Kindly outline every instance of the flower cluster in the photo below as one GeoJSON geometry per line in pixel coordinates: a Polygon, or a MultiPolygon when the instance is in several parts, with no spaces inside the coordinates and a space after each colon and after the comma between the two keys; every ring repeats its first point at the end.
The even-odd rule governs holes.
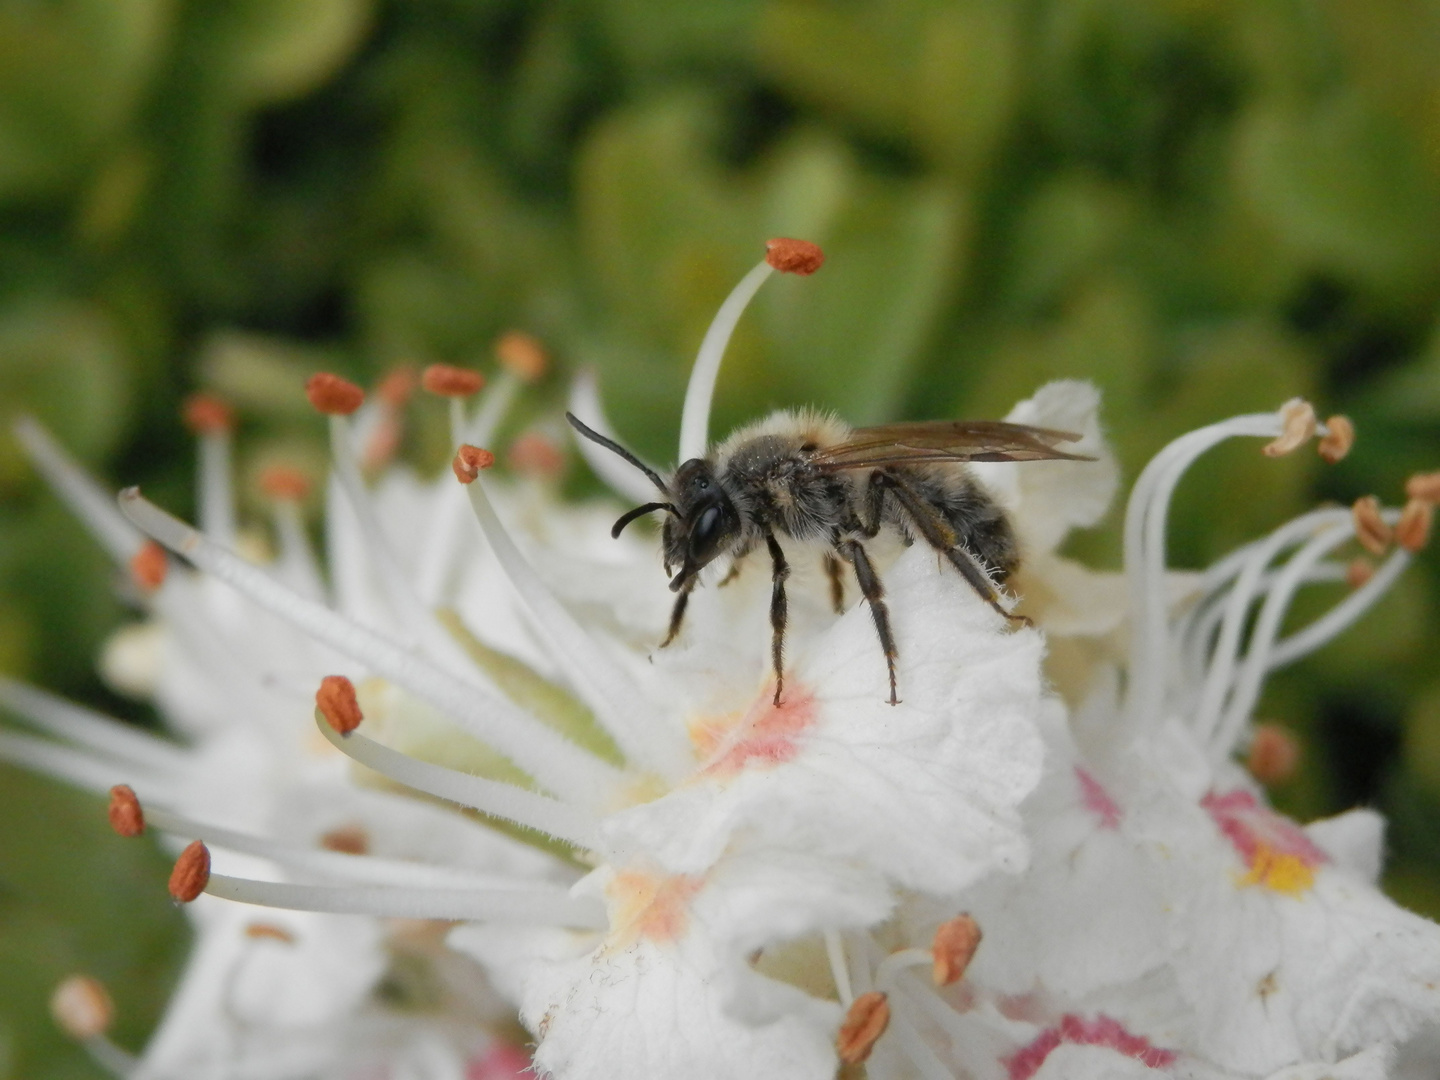
{"type": "MultiPolygon", "coordinates": [[[[138,1065],[102,1039],[76,986],[63,1012],[126,1076],[176,1076],[205,1063],[244,1061],[236,1076],[362,1075],[355,1063],[387,1054],[392,1075],[488,1075],[503,998],[534,1037],[533,1068],[560,1079],[781,1076],[821,1080],[862,1062],[872,1078],[1376,1078],[1440,1033],[1440,928],[1395,907],[1377,891],[1382,821],[1364,809],[1302,827],[1276,814],[1235,754],[1283,768],[1285,744],[1250,721],[1266,673],[1324,645],[1381,596],[1427,539],[1436,478],[1415,478],[1406,508],[1316,509],[1194,575],[1169,572],[1165,556],[1168,503],[1184,472],[1208,449],[1232,437],[1264,438],[1267,455],[1295,452],[1317,436],[1322,457],[1344,456],[1354,432],[1299,401],[1187,433],[1161,452],[1136,481],[1126,511],[1124,576],[1093,573],[1056,553],[1069,531],[1099,521],[1118,486],[1093,386],[1061,381],[1016,407],[1010,421],[1072,432],[1079,459],[970,466],[1011,519],[1026,558],[1012,585],[1032,626],[1016,626],[924,546],[895,544],[878,559],[901,671],[901,700],[893,705],[868,603],[843,590],[837,614],[819,555],[794,544],[782,697],[773,683],[768,576],[719,565],[690,601],[684,633],[659,650],[670,595],[642,540],[609,548],[592,512],[572,510],[492,479],[493,398],[472,415],[473,373],[432,368],[426,388],[452,397],[453,474],[427,484],[394,470],[367,483],[364,452],[395,418],[346,381],[317,375],[309,397],[331,424],[330,585],[323,582],[283,497],[280,557],[260,564],[241,554],[228,499],[224,424],[205,427],[199,530],[128,490],[117,513],[33,426],[22,433],[42,469],[135,573],[164,638],[143,682],[191,738],[186,748],[136,735],[19,686],[2,686],[5,703],[52,737],[3,736],[0,754],[93,787],[116,783],[111,819],[128,834],[148,823],[184,843],[170,887],[203,928],[184,990],[138,1065]],[[448,987],[445,1007],[385,1015],[374,994],[391,956],[421,939],[428,974],[448,987]],[[1288,604],[1300,586],[1340,582],[1351,591],[1316,622],[1285,633],[1288,604]],[[1046,649],[1087,642],[1066,669],[1069,709],[1045,671],[1046,649]],[[1353,541],[1385,559],[1378,566],[1335,559],[1353,541]],[[225,899],[287,912],[260,920],[225,899]],[[157,541],[195,569],[169,567],[157,541]]],[[[707,450],[709,403],[730,330],[771,271],[814,272],[819,249],[779,241],[724,305],[695,365],[680,435],[682,461],[707,450]]],[[[625,494],[654,497],[625,464],[581,442],[597,470],[625,494]]],[[[579,381],[572,406],[596,432],[608,432],[593,382],[579,381]]]]}

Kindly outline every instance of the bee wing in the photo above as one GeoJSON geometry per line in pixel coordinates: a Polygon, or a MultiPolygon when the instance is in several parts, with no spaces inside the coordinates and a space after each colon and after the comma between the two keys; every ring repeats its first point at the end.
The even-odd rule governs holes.
{"type": "Polygon", "coordinates": [[[1055,443],[1079,441],[1080,434],[998,421],[926,421],[898,423],[854,430],[849,440],[814,451],[809,457],[813,465],[828,471],[931,462],[1067,460],[1095,460],[1058,449],[1055,443]]]}

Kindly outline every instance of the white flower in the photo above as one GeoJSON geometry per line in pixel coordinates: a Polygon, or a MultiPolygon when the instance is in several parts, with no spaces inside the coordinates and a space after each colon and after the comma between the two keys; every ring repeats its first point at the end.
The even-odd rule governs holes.
{"type": "MultiPolygon", "coordinates": [[[[868,611],[853,608],[839,618],[801,589],[793,594],[785,701],[777,706],[769,668],[769,633],[754,581],[696,596],[686,637],[672,650],[636,649],[630,617],[593,618],[603,588],[575,602],[554,592],[554,555],[534,546],[531,564],[489,500],[485,452],[463,447],[455,465],[488,548],[520,601],[496,605],[504,635],[532,634],[534,662],[589,709],[576,715],[533,670],[521,673],[524,694],[472,660],[407,582],[426,568],[384,516],[355,464],[347,388],[321,382],[311,396],[331,414],[332,448],[349,524],[338,530],[365,558],[333,548],[344,603],[336,610],[127,491],[120,500],[127,519],[195,565],[222,594],[228,589],[338,658],[334,669],[362,680],[326,679],[321,695],[322,734],[344,754],[399,783],[536,831],[596,870],[571,891],[573,860],[540,869],[513,863],[477,882],[446,866],[403,878],[369,857],[354,857],[351,882],[335,881],[328,864],[259,840],[288,880],[199,872],[182,858],[187,883],[221,897],[288,908],[468,921],[455,942],[487,962],[497,985],[515,992],[539,1039],[536,1066],[560,1076],[744,1076],[757,1072],[821,1078],[833,1073],[839,1004],[754,969],[751,958],[797,941],[824,942],[883,921],[904,895],[948,895],[996,871],[1017,872],[1028,858],[1017,809],[1040,775],[1041,640],[1035,631],[1006,632],[1006,622],[954,574],[938,572],[933,556],[911,550],[884,571],[905,677],[903,702],[888,704],[886,668],[868,611]],[[372,729],[394,744],[397,713],[445,717],[459,729],[450,744],[497,751],[534,784],[446,768],[370,738],[372,729]]],[[[698,363],[692,400],[713,380],[723,333],[698,363]]],[[[253,841],[171,821],[174,830],[225,846],[253,841]]],[[[666,580],[652,569],[642,588],[663,601],[666,580]]],[[[488,631],[489,611],[476,611],[470,625],[488,631]]],[[[729,304],[716,325],[739,315],[729,304]]]]}

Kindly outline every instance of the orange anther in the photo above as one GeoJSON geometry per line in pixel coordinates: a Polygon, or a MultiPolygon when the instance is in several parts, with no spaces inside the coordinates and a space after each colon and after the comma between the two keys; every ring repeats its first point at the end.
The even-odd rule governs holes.
{"type": "Polygon", "coordinates": [[[1382,518],[1378,499],[1373,496],[1365,496],[1356,500],[1352,508],[1352,514],[1357,541],[1368,551],[1377,556],[1384,554],[1393,540],[1393,532],[1382,518]]]}
{"type": "Polygon", "coordinates": [[[1405,487],[1407,498],[1421,500],[1432,503],[1440,503],[1440,472],[1413,474],[1407,481],[1405,487]]]}
{"type": "Polygon", "coordinates": [[[184,402],[182,408],[182,417],[185,424],[192,433],[204,435],[232,431],[234,426],[234,412],[224,400],[213,394],[201,392],[189,396],[184,402]]]}
{"type": "Polygon", "coordinates": [[[427,392],[441,396],[456,397],[468,397],[478,392],[484,386],[484,378],[479,373],[462,368],[441,364],[433,364],[426,368],[421,379],[422,386],[427,392]]]}
{"type": "Polygon", "coordinates": [[[526,432],[518,437],[508,450],[507,461],[510,467],[517,472],[544,478],[552,478],[561,474],[566,461],[564,453],[552,440],[537,432],[526,432]]]}
{"type": "Polygon", "coordinates": [[[370,840],[368,832],[361,825],[344,825],[326,832],[320,839],[321,846],[326,850],[353,855],[363,855],[369,852],[370,840]]]}
{"type": "Polygon", "coordinates": [[[273,940],[288,944],[295,942],[295,935],[285,928],[271,923],[254,922],[247,925],[244,931],[246,937],[259,940],[264,939],[273,940]]]}
{"type": "Polygon", "coordinates": [[[549,365],[545,348],[538,338],[519,330],[506,332],[494,344],[494,353],[500,364],[524,382],[534,382],[542,377],[549,365]]]}
{"type": "Polygon", "coordinates": [[[773,238],[766,242],[766,262],[773,268],[782,272],[806,276],[818,271],[826,258],[818,245],[807,241],[789,238],[773,238]]]}
{"type": "Polygon", "coordinates": [[[84,1041],[103,1035],[110,1027],[114,1014],[113,1002],[102,983],[87,975],[72,975],[58,984],[50,999],[50,1011],[58,1026],[73,1039],[84,1041]]]}
{"type": "Polygon", "coordinates": [[[932,945],[933,964],[932,973],[934,984],[938,986],[949,985],[962,978],[980,943],[982,934],[978,923],[969,914],[962,914],[940,925],[936,932],[932,945]]]}
{"type": "Polygon", "coordinates": [[[121,836],[129,838],[140,836],[144,832],[145,824],[143,810],[133,789],[126,785],[115,785],[109,791],[108,820],[113,830],[121,836]]]}
{"type": "Polygon", "coordinates": [[[490,451],[467,444],[461,444],[452,462],[452,468],[458,480],[463,484],[469,484],[476,480],[480,470],[490,468],[495,463],[495,456],[490,451]]]}
{"type": "Polygon", "coordinates": [[[1284,404],[1279,411],[1282,430],[1279,436],[1263,447],[1263,454],[1273,457],[1288,454],[1312,438],[1317,430],[1317,419],[1313,408],[1308,401],[1301,398],[1294,398],[1284,404]]]}
{"type": "Polygon", "coordinates": [[[307,398],[316,410],[327,415],[350,415],[360,407],[364,399],[364,391],[354,383],[331,373],[320,372],[313,375],[308,379],[305,387],[307,398]]]}
{"type": "Polygon", "coordinates": [[[857,997],[850,1006],[837,1036],[836,1047],[839,1058],[845,1065],[856,1065],[862,1063],[868,1058],[875,1044],[887,1028],[890,1017],[887,995],[878,991],[871,991],[857,997]]]}
{"type": "Polygon", "coordinates": [[[1395,528],[1395,540],[1405,550],[1414,553],[1424,548],[1428,542],[1434,510],[1434,503],[1421,499],[1409,499],[1395,528]]]}
{"type": "Polygon", "coordinates": [[[1300,744],[1290,731],[1276,724],[1262,723],[1255,727],[1246,760],[1246,767],[1258,782],[1267,785],[1282,783],[1294,775],[1300,759],[1300,744]]]}
{"type": "Polygon", "coordinates": [[[1374,576],[1375,570],[1373,563],[1362,557],[1357,557],[1347,565],[1345,579],[1347,586],[1352,589],[1357,589],[1364,586],[1374,576]]]}
{"type": "Polygon", "coordinates": [[[348,735],[358,727],[363,719],[353,683],[343,675],[331,675],[323,678],[316,695],[316,705],[327,722],[339,735],[348,735]]]}
{"type": "Polygon", "coordinates": [[[129,567],[132,579],[145,591],[152,592],[160,588],[166,577],[168,569],[168,558],[164,549],[153,540],[147,540],[130,560],[129,567]]]}
{"type": "Polygon", "coordinates": [[[1355,431],[1352,421],[1343,415],[1333,415],[1324,422],[1328,433],[1322,437],[1317,447],[1320,457],[1328,463],[1333,464],[1339,462],[1348,454],[1354,443],[1355,431]]]}
{"type": "Polygon", "coordinates": [[[169,879],[168,888],[172,898],[181,903],[191,902],[205,890],[210,876],[210,854],[203,841],[197,840],[189,844],[182,852],[175,864],[169,879]]]}
{"type": "Polygon", "coordinates": [[[310,479],[305,473],[294,467],[285,465],[271,465],[263,469],[259,477],[259,485],[265,494],[278,501],[300,501],[306,498],[309,493],[311,485],[310,479]]]}
{"type": "Polygon", "coordinates": [[[403,365],[388,372],[378,385],[376,392],[382,401],[393,408],[401,408],[406,404],[413,393],[416,383],[414,369],[407,365],[403,365]]]}

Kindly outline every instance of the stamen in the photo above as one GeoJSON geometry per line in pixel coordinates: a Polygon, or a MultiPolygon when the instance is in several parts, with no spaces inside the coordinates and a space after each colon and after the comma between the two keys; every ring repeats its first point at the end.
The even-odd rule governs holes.
{"type": "Polygon", "coordinates": [[[773,269],[806,277],[816,272],[823,264],[825,256],[819,246],[807,241],[789,238],[774,238],[766,241],[766,261],[773,269]]]}
{"type": "Polygon", "coordinates": [[[140,547],[144,539],[116,510],[112,491],[105,490],[86,474],[37,421],[27,415],[16,418],[13,427],[14,434],[33,464],[73,513],[90,531],[118,564],[125,565],[140,547]]]}
{"type": "Polygon", "coordinates": [[[494,554],[540,632],[552,645],[554,658],[562,664],[598,720],[631,764],[656,769],[666,778],[678,781],[694,764],[683,735],[658,716],[622,667],[605,655],[596,642],[554,596],[516,546],[486,496],[483,483],[474,482],[466,488],[471,507],[494,554]]]}
{"type": "Polygon", "coordinates": [[[77,974],[67,978],[57,985],[50,999],[50,1012],[58,1026],[69,1036],[78,1041],[85,1041],[106,1034],[115,1018],[113,1002],[103,984],[93,977],[77,974]]]}
{"type": "Polygon", "coordinates": [[[1417,553],[1427,545],[1433,517],[1434,504],[1428,501],[1412,497],[1407,503],[1395,527],[1395,539],[1400,547],[1412,553],[1417,553]]]}
{"type": "Polygon", "coordinates": [[[346,676],[333,675],[324,677],[316,694],[317,708],[326,721],[338,734],[345,736],[354,731],[363,720],[353,684],[346,676]]]}
{"type": "Polygon", "coordinates": [[[168,890],[173,899],[180,903],[189,903],[205,891],[210,879],[210,855],[206,845],[197,839],[186,847],[176,861],[168,882],[168,890]]]}
{"type": "MultiPolygon", "coordinates": [[[[612,490],[633,502],[647,502],[655,496],[655,489],[642,473],[618,457],[586,438],[576,438],[571,441],[577,446],[589,467],[612,490]]],[[[568,411],[583,420],[588,427],[610,441],[618,444],[619,438],[607,417],[600,398],[597,378],[593,370],[585,369],[577,373],[571,385],[568,411]]],[[[658,471],[642,461],[642,468],[658,475],[658,471]]]]}
{"type": "Polygon", "coordinates": [[[259,486],[268,497],[280,501],[301,502],[308,496],[311,488],[311,481],[304,472],[294,467],[283,465],[271,465],[262,470],[259,476],[259,486]]]}
{"type": "Polygon", "coordinates": [[[383,378],[376,390],[377,396],[392,409],[399,410],[407,405],[415,389],[416,381],[413,369],[407,365],[401,365],[389,371],[383,378]]]}
{"type": "Polygon", "coordinates": [[[197,498],[201,530],[225,546],[234,547],[236,533],[234,499],[232,485],[231,436],[234,426],[234,414],[228,404],[213,394],[197,393],[188,398],[182,407],[185,424],[199,437],[198,489],[197,498]]]}
{"type": "Polygon", "coordinates": [[[1374,496],[1363,496],[1354,503],[1352,509],[1355,535],[1360,544],[1374,555],[1383,555],[1389,548],[1394,538],[1392,530],[1383,520],[1378,499],[1374,496]]]}
{"type": "Polygon", "coordinates": [[[455,398],[463,398],[471,396],[479,391],[484,384],[484,377],[476,372],[446,364],[432,364],[425,369],[421,378],[421,385],[427,392],[440,396],[455,398]]]}
{"type": "Polygon", "coordinates": [[[1294,775],[1300,758],[1300,746],[1294,735],[1281,726],[1273,724],[1260,724],[1255,727],[1246,761],[1246,768],[1256,780],[1267,786],[1285,782],[1294,775]]]}
{"type": "Polygon", "coordinates": [[[1262,449],[1266,456],[1276,457],[1287,454],[1308,442],[1316,433],[1318,427],[1315,412],[1309,402],[1301,398],[1295,398],[1285,403],[1280,409],[1281,434],[1262,449]]]}
{"type": "Polygon", "coordinates": [[[140,803],[132,788],[127,785],[115,785],[110,790],[110,800],[108,808],[108,820],[113,830],[122,837],[133,838],[142,835],[145,829],[145,817],[140,803]]]}
{"type": "Polygon", "coordinates": [[[1347,416],[1333,415],[1325,421],[1326,434],[1320,440],[1317,448],[1320,457],[1329,464],[1335,464],[1347,456],[1354,443],[1355,437],[1354,425],[1347,416]]]}
{"type": "Polygon", "coordinates": [[[840,1003],[848,1008],[855,998],[853,991],[842,937],[838,931],[827,929],[823,935],[829,964],[840,1003]]]}
{"type": "Polygon", "coordinates": [[[492,452],[469,444],[462,444],[458,449],[452,463],[452,471],[460,482],[467,485],[477,480],[480,470],[492,467],[496,459],[492,452]]]}
{"type": "Polygon", "coordinates": [[[1355,621],[1386,593],[1409,565],[1413,557],[1402,548],[1394,552],[1373,574],[1370,580],[1354,591],[1325,615],[1305,628],[1280,641],[1270,650],[1267,671],[1277,670],[1325,645],[1355,621]]]}
{"type": "Polygon", "coordinates": [[[294,844],[249,834],[202,822],[153,806],[147,811],[151,827],[181,838],[204,837],[207,845],[265,859],[292,870],[343,881],[414,886],[460,888],[504,888],[530,884],[527,880],[455,867],[398,859],[382,858],[294,844]]]}
{"type": "Polygon", "coordinates": [[[478,373],[449,365],[435,364],[426,368],[422,376],[422,385],[426,391],[449,399],[449,417],[452,445],[457,445],[464,441],[466,433],[466,417],[465,400],[479,391],[484,384],[484,378],[478,373]]]}
{"type": "Polygon", "coordinates": [[[529,431],[518,437],[511,445],[507,454],[507,464],[515,472],[542,480],[554,480],[560,476],[566,463],[565,455],[553,441],[538,431],[529,431]]]}
{"type": "Polygon", "coordinates": [[[359,409],[364,400],[364,391],[356,384],[330,373],[320,372],[308,378],[305,389],[308,400],[317,411],[332,416],[347,416],[359,409]]]}
{"type": "Polygon", "coordinates": [[[273,940],[286,944],[294,944],[296,936],[288,930],[275,924],[255,922],[247,925],[244,932],[247,937],[254,940],[273,940]]]}
{"type": "Polygon", "coordinates": [[[467,731],[508,757],[549,791],[588,805],[602,805],[623,779],[619,772],[535,719],[381,635],[285,588],[259,569],[205,539],[197,532],[150,503],[133,488],[120,493],[121,506],[129,520],[172,550],[182,554],[203,571],[227,583],[253,602],[441,710],[467,731]]]}
{"type": "Polygon", "coordinates": [[[812,273],[824,259],[818,248],[802,241],[778,240],[767,243],[767,257],[746,275],[721,305],[701,344],[690,378],[683,407],[678,456],[680,462],[704,457],[709,446],[708,427],[714,390],[725,349],[745,308],[775,267],[769,260],[775,258],[781,269],[799,273],[812,273]]]}
{"type": "Polygon", "coordinates": [[[963,914],[944,923],[937,929],[932,946],[933,962],[932,978],[936,986],[950,985],[962,978],[981,942],[982,934],[977,922],[969,914],[963,914]]]}
{"type": "Polygon", "coordinates": [[[222,899],[284,909],[343,914],[364,914],[391,918],[432,919],[451,921],[494,921],[555,926],[580,930],[602,930],[608,925],[602,904],[592,899],[572,897],[560,889],[526,888],[502,889],[477,889],[411,888],[383,886],[336,886],[269,882],[212,874],[204,891],[222,899]]]}
{"type": "Polygon", "coordinates": [[[564,803],[510,784],[475,776],[417,760],[356,733],[343,737],[328,723],[320,726],[321,733],[347,756],[375,771],[410,788],[538,831],[589,850],[599,850],[601,843],[595,819],[564,803]]]}
{"type": "Polygon", "coordinates": [[[142,778],[137,767],[95,758],[86,753],[65,747],[46,739],[0,731],[0,760],[65,781],[86,790],[101,794],[117,783],[130,779],[148,791],[170,790],[168,777],[152,775],[142,778]]]}
{"type": "Polygon", "coordinates": [[[1425,501],[1432,503],[1440,503],[1440,471],[1435,472],[1414,474],[1406,482],[1405,491],[1408,499],[1425,501]]]}
{"type": "Polygon", "coordinates": [[[1352,589],[1359,589],[1369,582],[1375,573],[1375,567],[1373,563],[1362,557],[1357,557],[1347,565],[1345,575],[1346,586],[1352,589]]]}
{"type": "Polygon", "coordinates": [[[890,1020],[890,1010],[886,993],[871,991],[857,997],[850,1005],[837,1035],[836,1046],[838,1057],[845,1065],[859,1065],[869,1057],[876,1043],[888,1027],[890,1020]]]}
{"type": "Polygon", "coordinates": [[[163,548],[153,541],[146,541],[129,561],[129,568],[132,579],[145,592],[154,592],[164,584],[168,569],[168,559],[163,548]]]}
{"type": "Polygon", "coordinates": [[[189,756],[183,749],[120,721],[74,704],[47,692],[0,676],[0,705],[40,730],[85,747],[108,759],[113,758],[155,773],[172,774],[189,768],[189,756]]]}
{"type": "Polygon", "coordinates": [[[353,419],[353,443],[364,469],[372,472],[383,468],[391,459],[399,447],[402,435],[402,413],[415,389],[416,381],[413,369],[405,364],[388,372],[377,386],[374,401],[358,410],[353,419]]]}

